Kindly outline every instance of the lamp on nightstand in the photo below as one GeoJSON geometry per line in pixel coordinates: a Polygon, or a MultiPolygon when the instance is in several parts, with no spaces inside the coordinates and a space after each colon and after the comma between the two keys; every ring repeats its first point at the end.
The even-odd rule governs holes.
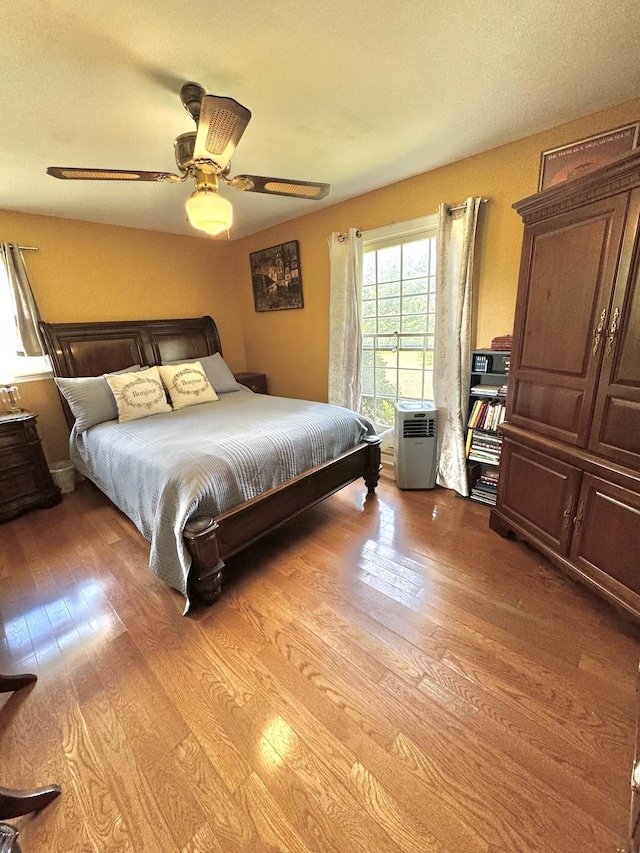
{"type": "Polygon", "coordinates": [[[20,396],[18,388],[15,384],[15,380],[13,376],[6,371],[0,374],[0,401],[5,408],[5,411],[10,414],[20,413],[22,410],[19,404],[20,396]]]}

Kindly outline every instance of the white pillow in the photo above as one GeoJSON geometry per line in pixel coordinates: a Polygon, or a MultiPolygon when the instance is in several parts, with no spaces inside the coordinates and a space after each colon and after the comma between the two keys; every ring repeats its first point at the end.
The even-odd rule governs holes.
{"type": "Polygon", "coordinates": [[[207,377],[200,362],[195,360],[194,362],[175,365],[163,365],[158,368],[161,377],[168,391],[174,409],[178,409],[207,402],[217,401],[219,398],[207,377]]]}
{"type": "Polygon", "coordinates": [[[167,402],[164,388],[157,367],[152,367],[138,372],[118,375],[108,375],[104,376],[112,391],[116,401],[119,422],[121,423],[161,413],[171,412],[172,408],[167,402]]]}

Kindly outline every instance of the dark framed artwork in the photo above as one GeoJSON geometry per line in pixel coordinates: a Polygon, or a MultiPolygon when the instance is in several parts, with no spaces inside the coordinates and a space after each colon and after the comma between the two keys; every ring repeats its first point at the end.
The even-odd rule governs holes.
{"type": "Polygon", "coordinates": [[[640,122],[634,122],[609,131],[556,148],[542,153],[541,158],[538,191],[581,176],[606,165],[635,148],[638,143],[640,122]]]}
{"type": "Polygon", "coordinates": [[[304,308],[298,241],[288,242],[250,253],[251,274],[255,308],[257,312],[304,308]]]}

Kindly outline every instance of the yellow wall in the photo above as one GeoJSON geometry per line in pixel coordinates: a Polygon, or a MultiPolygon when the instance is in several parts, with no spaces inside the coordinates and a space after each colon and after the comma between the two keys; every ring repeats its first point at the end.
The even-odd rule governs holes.
{"type": "MultiPolygon", "coordinates": [[[[327,239],[331,232],[355,227],[365,230],[435,212],[440,202],[459,203],[472,194],[491,199],[481,207],[476,258],[476,347],[489,346],[492,337],[512,331],[522,232],[520,220],[511,204],[537,190],[540,152],[640,118],[640,103],[638,99],[318,211],[309,203],[310,214],[243,239],[229,242],[171,235],[0,210],[0,239],[40,247],[40,252],[27,254],[28,267],[43,318],[48,322],[212,315],[219,326],[225,357],[234,371],[247,369],[267,373],[271,393],[326,401],[327,389],[329,303],[329,265],[327,239]],[[299,240],[305,308],[261,313],[254,312],[248,253],[289,240],[299,240]]],[[[67,434],[53,381],[21,383],[23,405],[39,414],[39,430],[49,460],[67,456],[67,434]]]]}
{"type": "Polygon", "coordinates": [[[476,260],[476,295],[477,313],[474,346],[487,348],[494,336],[512,332],[522,233],[522,223],[511,204],[537,191],[541,152],[640,118],[639,99],[467,159],[338,204],[234,242],[234,271],[242,306],[248,369],[267,373],[271,392],[281,395],[326,400],[328,364],[329,266],[327,239],[330,233],[354,227],[365,230],[435,212],[440,202],[458,203],[472,195],[491,199],[480,211],[476,260]],[[249,252],[291,240],[299,240],[304,299],[304,309],[258,313],[254,311],[250,279],[249,252]]]}
{"type": "MultiPolygon", "coordinates": [[[[234,302],[233,286],[228,273],[232,244],[195,238],[0,210],[0,239],[39,248],[38,252],[24,253],[41,316],[48,322],[96,321],[110,319],[145,319],[212,315],[218,324],[225,356],[233,370],[243,370],[246,366],[241,318],[234,302]]],[[[20,382],[22,406],[38,414],[38,430],[49,461],[68,457],[68,433],[53,380],[20,382]]]]}

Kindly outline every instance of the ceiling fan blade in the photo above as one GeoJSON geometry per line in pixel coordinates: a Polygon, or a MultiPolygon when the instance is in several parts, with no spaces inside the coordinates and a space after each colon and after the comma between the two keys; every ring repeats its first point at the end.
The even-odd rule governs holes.
{"type": "Polygon", "coordinates": [[[201,109],[193,156],[193,160],[211,160],[218,166],[220,171],[226,167],[251,118],[251,112],[232,98],[205,95],[202,100],[201,109]]]}
{"type": "Polygon", "coordinates": [[[319,200],[326,197],[330,191],[330,184],[271,177],[263,177],[251,175],[238,175],[226,182],[235,189],[246,191],[280,195],[315,200],[319,200]]]}
{"type": "Polygon", "coordinates": [[[83,180],[104,180],[153,181],[158,182],[175,183],[181,181],[180,177],[172,173],[129,170],[101,169],[64,167],[47,167],[47,174],[60,179],[83,180]]]}

